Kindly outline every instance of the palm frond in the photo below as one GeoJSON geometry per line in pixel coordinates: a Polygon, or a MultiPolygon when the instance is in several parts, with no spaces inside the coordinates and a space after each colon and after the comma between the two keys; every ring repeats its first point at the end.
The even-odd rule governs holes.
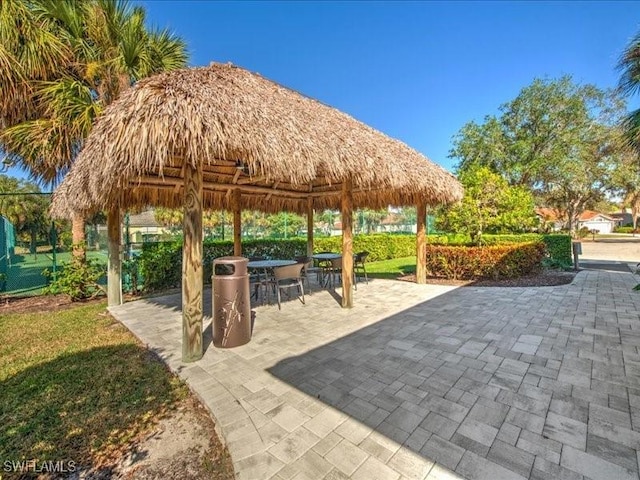
{"type": "Polygon", "coordinates": [[[632,148],[638,152],[640,152],[640,109],[631,112],[624,118],[622,126],[624,131],[624,135],[623,137],[626,142],[628,146],[632,148]]]}
{"type": "Polygon", "coordinates": [[[151,31],[149,36],[148,47],[150,52],[151,62],[151,70],[146,74],[148,75],[165,71],[175,70],[186,66],[188,61],[188,54],[185,41],[165,29],[157,31],[151,31]]]}
{"type": "Polygon", "coordinates": [[[52,82],[44,83],[38,93],[38,99],[46,110],[47,116],[53,119],[59,124],[67,126],[68,134],[76,139],[84,139],[89,133],[95,119],[102,112],[102,104],[95,96],[91,89],[85,84],[72,78],[67,78],[52,82]]]}
{"type": "Polygon", "coordinates": [[[49,185],[55,185],[66,172],[78,152],[78,145],[69,139],[63,126],[50,119],[39,119],[22,123],[3,129],[0,133],[0,141],[8,153],[10,159],[27,169],[31,174],[32,178],[49,185]]]}
{"type": "Polygon", "coordinates": [[[640,31],[632,39],[623,52],[618,62],[617,69],[621,71],[621,75],[618,86],[619,91],[626,95],[632,95],[640,92],[640,31]]]}

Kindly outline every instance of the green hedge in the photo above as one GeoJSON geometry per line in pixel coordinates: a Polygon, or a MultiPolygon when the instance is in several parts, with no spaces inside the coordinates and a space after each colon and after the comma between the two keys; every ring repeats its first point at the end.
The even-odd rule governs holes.
{"type": "MultiPolygon", "coordinates": [[[[143,290],[152,291],[181,286],[182,242],[160,242],[144,244],[138,260],[141,275],[143,279],[143,290]]],[[[250,257],[292,258],[298,255],[303,255],[306,251],[306,239],[297,238],[285,240],[257,240],[243,241],[243,255],[250,257]]],[[[203,244],[203,272],[205,284],[209,282],[211,277],[213,260],[220,257],[233,255],[233,242],[227,241],[208,241],[203,244]]]]}
{"type": "Polygon", "coordinates": [[[613,230],[614,233],[639,233],[639,229],[635,229],[631,226],[622,226],[618,227],[615,227],[613,230]]]}
{"type": "Polygon", "coordinates": [[[542,240],[546,246],[547,254],[547,266],[558,268],[568,268],[573,265],[572,250],[572,240],[570,236],[565,234],[549,234],[547,235],[542,235],[542,240]]]}
{"type": "Polygon", "coordinates": [[[539,242],[534,242],[487,246],[462,246],[440,245],[427,245],[427,275],[452,279],[512,278],[534,273],[541,269],[543,259],[546,253],[545,243],[539,242]]]}
{"type": "MultiPolygon", "coordinates": [[[[416,239],[415,235],[406,235],[373,234],[369,235],[355,235],[353,241],[353,252],[368,251],[369,255],[367,261],[378,261],[410,256],[416,255],[416,239]]],[[[328,251],[337,252],[342,250],[342,236],[336,236],[334,237],[323,237],[314,239],[314,252],[328,251]]]]}
{"type": "MultiPolygon", "coordinates": [[[[182,246],[181,242],[144,243],[138,260],[144,291],[152,291],[181,286],[181,278],[182,246]]],[[[353,251],[370,251],[368,261],[377,261],[416,255],[416,242],[415,235],[382,234],[354,235],[353,251]]],[[[549,253],[548,265],[564,267],[571,264],[571,238],[567,235],[552,235],[527,234],[523,235],[486,235],[482,237],[487,245],[496,245],[527,242],[544,242],[549,253]]],[[[306,254],[306,238],[293,238],[285,240],[266,239],[242,241],[243,255],[251,257],[290,258],[306,254]]],[[[233,254],[233,243],[229,241],[208,241],[204,243],[203,257],[204,281],[208,283],[212,274],[212,262],[216,258],[233,254]]],[[[427,239],[428,245],[461,245],[468,244],[470,240],[467,235],[429,235],[427,239]]],[[[314,252],[328,251],[339,252],[342,248],[342,236],[322,237],[314,239],[314,252]]]]}

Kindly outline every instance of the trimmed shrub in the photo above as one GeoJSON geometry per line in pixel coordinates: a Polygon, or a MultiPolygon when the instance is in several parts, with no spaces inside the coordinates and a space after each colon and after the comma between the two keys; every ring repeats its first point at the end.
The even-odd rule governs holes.
{"type": "Polygon", "coordinates": [[[565,234],[550,234],[546,235],[542,235],[542,240],[546,247],[548,257],[544,265],[555,268],[571,268],[573,264],[572,251],[572,240],[570,236],[565,234]]]}
{"type": "MultiPolygon", "coordinates": [[[[181,286],[182,242],[173,242],[149,243],[143,245],[138,261],[143,290],[148,292],[181,286]]],[[[354,252],[365,251],[371,252],[367,261],[377,261],[403,257],[414,256],[416,251],[416,235],[380,234],[354,235],[353,246],[354,252]]],[[[561,267],[570,266],[572,262],[571,251],[571,238],[567,235],[552,235],[526,234],[524,235],[486,235],[482,237],[491,245],[500,245],[505,243],[528,242],[536,241],[545,243],[550,256],[548,260],[550,266],[561,267]]],[[[306,254],[306,238],[292,238],[287,240],[265,239],[243,241],[243,255],[250,257],[289,258],[306,254]]],[[[233,254],[233,243],[229,241],[205,241],[203,248],[203,274],[205,283],[210,283],[213,259],[233,254]]],[[[427,239],[428,245],[463,245],[469,242],[469,236],[457,234],[429,235],[427,239]]],[[[314,252],[328,251],[339,252],[342,247],[342,236],[322,237],[314,239],[314,252]]]]}
{"type": "Polygon", "coordinates": [[[622,226],[618,227],[615,227],[613,230],[614,233],[629,233],[627,234],[635,233],[639,233],[640,230],[636,228],[635,231],[632,226],[622,226]]]}
{"type": "Polygon", "coordinates": [[[427,245],[427,273],[432,276],[453,279],[512,278],[534,273],[540,270],[546,251],[544,243],[540,242],[529,242],[516,244],[485,246],[459,246],[427,245]]]}
{"type": "Polygon", "coordinates": [[[143,291],[153,291],[176,287],[178,287],[181,283],[182,247],[182,243],[178,242],[160,242],[143,244],[142,251],[138,259],[139,270],[143,280],[143,291]]]}
{"type": "Polygon", "coordinates": [[[106,266],[95,259],[88,259],[84,261],[74,257],[72,260],[63,264],[55,276],[50,270],[45,270],[42,274],[51,279],[51,283],[43,289],[45,294],[65,294],[69,296],[72,301],[77,301],[92,298],[105,292],[98,282],[106,274],[106,266]]]}

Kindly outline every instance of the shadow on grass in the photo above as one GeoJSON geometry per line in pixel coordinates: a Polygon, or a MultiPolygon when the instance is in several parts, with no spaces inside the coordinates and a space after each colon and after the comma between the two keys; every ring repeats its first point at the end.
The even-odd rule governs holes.
{"type": "Polygon", "coordinates": [[[54,360],[28,368],[0,382],[0,457],[4,462],[35,459],[39,461],[73,461],[79,467],[95,467],[100,465],[152,423],[177,401],[185,396],[187,391],[147,350],[136,345],[115,345],[59,356],[54,360]]]}

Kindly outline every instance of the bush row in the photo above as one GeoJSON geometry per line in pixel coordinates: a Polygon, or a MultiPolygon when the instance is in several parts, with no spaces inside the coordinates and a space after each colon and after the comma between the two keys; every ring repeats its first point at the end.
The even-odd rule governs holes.
{"type": "Polygon", "coordinates": [[[635,230],[632,226],[622,226],[620,227],[615,227],[613,231],[615,233],[639,233],[640,229],[636,228],[635,230]]]}
{"type": "Polygon", "coordinates": [[[427,245],[427,275],[452,279],[512,278],[534,273],[542,268],[542,261],[546,253],[545,243],[539,241],[535,242],[487,246],[471,246],[427,245]]]}
{"type": "MultiPolygon", "coordinates": [[[[138,266],[143,282],[143,290],[150,291],[178,287],[181,282],[182,242],[145,243],[138,259],[138,266]]],[[[372,234],[372,235],[354,235],[353,252],[366,251],[371,252],[367,261],[377,261],[416,255],[415,235],[372,234]]],[[[527,242],[541,242],[545,244],[549,253],[549,265],[563,267],[571,264],[571,238],[567,235],[550,235],[529,234],[525,235],[486,235],[482,237],[488,246],[527,242]]],[[[306,238],[293,238],[285,240],[264,239],[243,241],[243,255],[251,257],[290,258],[306,254],[306,238]]],[[[212,262],[216,258],[233,254],[233,243],[229,241],[208,241],[204,243],[203,258],[204,280],[209,283],[212,272],[212,262]]],[[[470,239],[464,235],[429,235],[427,245],[468,245],[470,239]]],[[[314,251],[341,251],[343,241],[339,235],[334,237],[322,237],[314,239],[314,251]]]]}

